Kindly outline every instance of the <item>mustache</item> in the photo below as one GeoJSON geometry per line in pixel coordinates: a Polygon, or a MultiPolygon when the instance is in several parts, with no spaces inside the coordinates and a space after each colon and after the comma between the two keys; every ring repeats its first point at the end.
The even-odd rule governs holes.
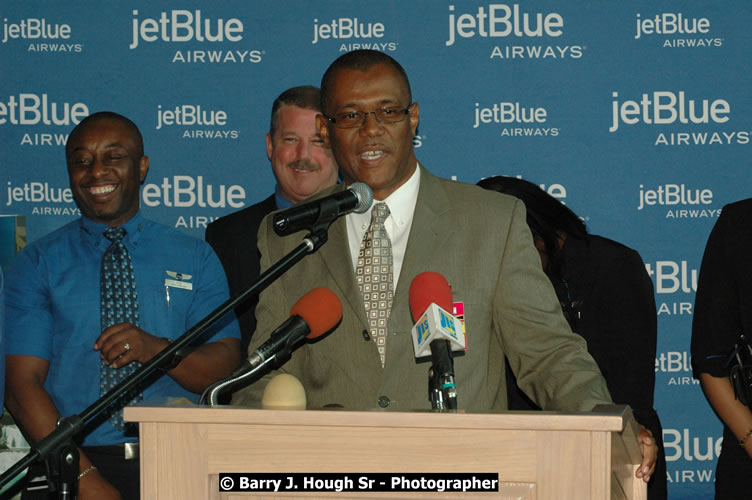
{"type": "Polygon", "coordinates": [[[319,165],[307,160],[296,160],[298,161],[291,162],[287,164],[288,168],[297,169],[297,170],[316,171],[320,170],[319,165]]]}

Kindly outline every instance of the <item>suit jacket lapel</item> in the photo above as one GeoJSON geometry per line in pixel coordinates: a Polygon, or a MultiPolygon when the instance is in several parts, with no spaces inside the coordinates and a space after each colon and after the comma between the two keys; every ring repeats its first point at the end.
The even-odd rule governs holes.
{"type": "MultiPolygon", "coordinates": [[[[317,251],[327,267],[332,278],[341,291],[342,295],[363,325],[367,330],[368,326],[365,311],[352,267],[352,259],[350,253],[345,217],[341,217],[332,224],[329,230],[329,240],[317,251]]],[[[343,186],[338,190],[345,190],[343,186]]]]}
{"type": "Polygon", "coordinates": [[[399,317],[406,313],[410,318],[409,303],[409,287],[414,277],[421,272],[433,270],[439,270],[429,268],[436,249],[440,247],[443,241],[451,235],[451,231],[446,231],[447,222],[445,216],[451,207],[437,178],[420,165],[421,171],[421,178],[419,191],[407,246],[394,299],[391,315],[399,317]]]}

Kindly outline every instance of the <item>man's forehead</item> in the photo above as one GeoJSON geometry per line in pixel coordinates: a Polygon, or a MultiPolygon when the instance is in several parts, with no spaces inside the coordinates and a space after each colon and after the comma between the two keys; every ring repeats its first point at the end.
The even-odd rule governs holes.
{"type": "Polygon", "coordinates": [[[332,88],[331,99],[338,101],[337,105],[341,107],[353,105],[365,94],[370,94],[374,91],[379,91],[380,95],[369,96],[378,100],[377,104],[387,104],[403,100],[408,94],[407,86],[400,74],[393,68],[385,64],[378,64],[364,70],[359,69],[343,68],[336,72],[332,81],[332,88]]]}
{"type": "Polygon", "coordinates": [[[307,114],[311,113],[315,114],[319,112],[317,110],[301,107],[297,105],[293,104],[283,104],[279,109],[278,113],[281,117],[283,114],[290,117],[297,117],[302,114],[307,114]]]}
{"type": "Polygon", "coordinates": [[[123,147],[136,147],[138,142],[136,133],[126,124],[118,120],[106,118],[101,119],[89,122],[78,128],[71,134],[67,145],[69,149],[75,145],[88,135],[102,133],[109,133],[114,137],[107,145],[119,145],[123,147]]]}
{"type": "Polygon", "coordinates": [[[280,106],[278,114],[279,122],[276,132],[277,135],[299,131],[301,127],[315,129],[315,116],[320,113],[318,110],[301,107],[293,104],[280,106]]]}

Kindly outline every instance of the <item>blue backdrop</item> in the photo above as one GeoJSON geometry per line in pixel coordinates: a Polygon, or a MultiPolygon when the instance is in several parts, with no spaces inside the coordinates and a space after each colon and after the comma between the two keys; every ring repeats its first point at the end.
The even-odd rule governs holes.
{"type": "Polygon", "coordinates": [[[548,0],[501,3],[425,0],[364,2],[277,0],[195,2],[188,0],[109,2],[87,1],[33,2],[6,0],[0,6],[0,120],[0,214],[25,214],[30,242],[79,215],[67,186],[63,145],[71,128],[89,113],[106,109],[125,113],[141,127],[152,166],[141,196],[144,215],[201,238],[208,221],[267,197],[274,185],[264,146],[271,103],[284,88],[319,83],[324,68],[341,53],[356,48],[375,48],[391,54],[406,67],[422,119],[415,142],[419,159],[434,173],[472,183],[490,174],[518,175],[540,184],[586,219],[591,231],[625,243],[640,252],[653,279],[658,307],[659,334],[656,364],[656,406],[663,420],[671,498],[709,498],[722,429],[691,376],[688,352],[696,281],[705,241],[724,204],[749,196],[749,153],[752,107],[749,97],[752,7],[741,0],[718,2],[687,0],[600,2],[548,0]]]}

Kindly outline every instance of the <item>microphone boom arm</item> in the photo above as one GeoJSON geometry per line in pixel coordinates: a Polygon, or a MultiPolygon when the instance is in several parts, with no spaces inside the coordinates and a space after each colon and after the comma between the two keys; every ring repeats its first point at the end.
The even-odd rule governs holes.
{"type": "Polygon", "coordinates": [[[154,376],[159,377],[171,370],[174,360],[182,358],[180,352],[190,347],[191,343],[228,312],[252,295],[259,293],[307,255],[316,252],[328,239],[328,229],[335,218],[330,218],[330,209],[324,210],[322,205],[321,215],[315,226],[299,245],[264,272],[250,287],[237,296],[228,300],[204,317],[177,339],[169,344],[149,361],[111,389],[79,414],[60,418],[56,429],[33,445],[26,455],[0,475],[0,489],[21,474],[31,465],[40,460],[48,460],[59,451],[63,450],[66,457],[59,457],[58,462],[70,462],[68,450],[76,446],[69,444],[75,435],[79,434],[86,424],[128,393],[141,385],[147,379],[154,376]]]}

